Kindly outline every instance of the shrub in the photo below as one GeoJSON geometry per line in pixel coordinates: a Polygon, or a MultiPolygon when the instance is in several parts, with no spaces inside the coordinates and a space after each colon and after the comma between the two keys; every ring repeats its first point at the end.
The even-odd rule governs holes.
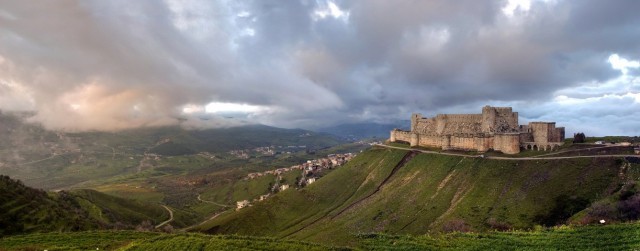
{"type": "Polygon", "coordinates": [[[505,222],[501,222],[499,221],[495,218],[491,217],[492,218],[487,219],[486,224],[492,229],[500,231],[506,231],[512,229],[512,226],[509,224],[505,222]]]}
{"type": "Polygon", "coordinates": [[[464,220],[460,219],[454,219],[447,222],[443,225],[443,231],[446,232],[467,232],[471,231],[470,227],[468,225],[464,220]]]}
{"type": "Polygon", "coordinates": [[[626,200],[618,202],[618,208],[620,215],[621,220],[636,220],[640,218],[640,194],[635,194],[626,200]]]}

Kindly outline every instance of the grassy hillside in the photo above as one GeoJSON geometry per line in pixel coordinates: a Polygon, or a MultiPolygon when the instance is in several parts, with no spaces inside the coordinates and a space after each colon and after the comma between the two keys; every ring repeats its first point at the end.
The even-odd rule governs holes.
{"type": "Polygon", "coordinates": [[[241,210],[234,214],[224,215],[203,226],[202,230],[219,233],[235,233],[243,235],[266,235],[270,233],[284,233],[296,231],[303,226],[325,217],[330,213],[344,206],[347,201],[352,201],[364,195],[392,171],[393,165],[401,160],[405,153],[401,151],[390,151],[384,154],[376,154],[376,150],[363,153],[364,157],[359,157],[349,162],[345,168],[339,168],[306,188],[298,191],[290,189],[280,193],[265,201],[247,209],[241,210]]]}
{"type": "Polygon", "coordinates": [[[4,235],[21,233],[49,231],[62,231],[94,229],[104,227],[100,222],[90,217],[88,213],[80,208],[75,202],[74,198],[67,193],[60,193],[53,196],[41,190],[36,190],[25,186],[20,182],[9,179],[7,176],[0,176],[0,219],[0,236],[4,235]]]}
{"type": "Polygon", "coordinates": [[[168,212],[158,205],[147,204],[125,199],[114,197],[91,190],[83,190],[68,192],[64,191],[58,192],[46,192],[25,186],[19,181],[13,180],[6,176],[0,175],[0,223],[0,236],[5,235],[23,233],[57,231],[71,231],[114,228],[132,228],[144,221],[152,223],[158,223],[169,218],[168,212]]]}
{"type": "Polygon", "coordinates": [[[81,206],[90,213],[92,217],[107,223],[130,223],[138,224],[145,220],[153,223],[158,223],[169,218],[168,212],[160,206],[141,202],[139,201],[112,196],[89,189],[83,189],[79,190],[73,190],[69,192],[77,197],[76,199],[81,206]]]}
{"type": "Polygon", "coordinates": [[[495,160],[427,154],[418,154],[413,157],[406,150],[372,149],[361,154],[345,166],[334,171],[316,183],[301,190],[288,190],[266,201],[231,214],[223,215],[204,225],[200,230],[212,233],[233,233],[245,235],[275,236],[323,242],[331,241],[342,244],[354,243],[353,236],[358,233],[376,232],[394,234],[424,234],[430,232],[503,230],[510,229],[529,229],[539,225],[549,226],[566,223],[571,217],[588,208],[592,203],[615,195],[626,184],[635,182],[640,176],[640,165],[623,158],[566,159],[552,160],[495,160]]]}
{"type": "Polygon", "coordinates": [[[215,236],[199,234],[169,234],[127,231],[109,231],[62,233],[43,233],[0,238],[0,250],[82,250],[141,250],[348,250],[352,249],[357,250],[635,250],[640,248],[639,223],[596,226],[545,228],[529,231],[474,233],[464,233],[434,234],[415,236],[404,235],[364,234],[357,235],[353,246],[340,248],[303,242],[256,237],[248,237],[219,235],[215,236]]]}

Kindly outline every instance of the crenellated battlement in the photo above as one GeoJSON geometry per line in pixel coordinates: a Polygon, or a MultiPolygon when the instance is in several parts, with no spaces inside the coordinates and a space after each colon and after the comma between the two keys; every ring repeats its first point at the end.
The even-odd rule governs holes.
{"type": "Polygon", "coordinates": [[[466,122],[475,122],[482,119],[482,114],[439,114],[435,117],[438,119],[445,119],[453,121],[466,122]]]}

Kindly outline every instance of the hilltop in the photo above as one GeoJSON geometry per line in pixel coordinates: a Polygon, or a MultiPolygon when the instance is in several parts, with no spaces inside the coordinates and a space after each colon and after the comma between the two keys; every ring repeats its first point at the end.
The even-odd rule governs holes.
{"type": "Polygon", "coordinates": [[[500,160],[410,152],[405,150],[374,148],[360,154],[345,166],[330,173],[315,183],[303,189],[282,192],[268,200],[239,211],[222,215],[203,225],[199,230],[209,233],[218,233],[281,237],[321,242],[331,242],[344,245],[353,243],[355,234],[372,232],[392,234],[410,234],[417,235],[433,232],[466,231],[480,232],[513,229],[531,229],[537,226],[552,226],[571,223],[578,224],[591,224],[602,218],[612,221],[637,220],[637,215],[618,216],[622,212],[631,212],[633,208],[624,207],[625,203],[632,204],[639,198],[635,181],[640,177],[640,166],[636,158],[609,157],[595,158],[522,160],[500,160]]]}

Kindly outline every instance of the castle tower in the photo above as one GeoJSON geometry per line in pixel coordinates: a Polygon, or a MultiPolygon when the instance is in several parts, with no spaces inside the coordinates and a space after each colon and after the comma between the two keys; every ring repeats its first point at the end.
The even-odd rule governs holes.
{"type": "Polygon", "coordinates": [[[411,117],[411,126],[410,131],[415,132],[417,128],[418,120],[423,117],[422,116],[420,113],[413,113],[411,117]]]}
{"type": "Polygon", "coordinates": [[[493,132],[495,128],[493,128],[495,124],[496,118],[496,110],[492,107],[487,105],[482,108],[482,122],[481,129],[482,127],[482,132],[485,133],[493,132]]]}
{"type": "Polygon", "coordinates": [[[412,133],[410,136],[410,145],[411,147],[418,146],[419,144],[419,137],[417,133],[412,133]]]}

